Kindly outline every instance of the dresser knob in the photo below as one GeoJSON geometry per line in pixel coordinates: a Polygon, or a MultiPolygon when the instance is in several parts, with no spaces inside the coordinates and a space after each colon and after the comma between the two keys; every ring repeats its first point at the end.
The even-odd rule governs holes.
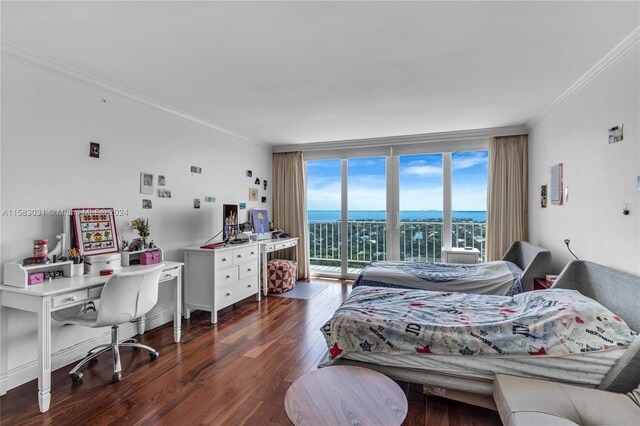
{"type": "Polygon", "coordinates": [[[229,296],[232,294],[229,292],[225,294],[227,295],[225,296],[229,296]]]}
{"type": "Polygon", "coordinates": [[[253,269],[250,268],[248,268],[247,271],[249,272],[253,269]]]}
{"type": "Polygon", "coordinates": [[[72,296],[67,299],[67,300],[71,302],[76,301],[76,296],[72,296]]]}
{"type": "Polygon", "coordinates": [[[226,275],[227,280],[228,279],[232,277],[230,275],[226,275]]]}
{"type": "Polygon", "coordinates": [[[250,284],[249,283],[247,287],[250,288],[253,286],[250,284]]]}

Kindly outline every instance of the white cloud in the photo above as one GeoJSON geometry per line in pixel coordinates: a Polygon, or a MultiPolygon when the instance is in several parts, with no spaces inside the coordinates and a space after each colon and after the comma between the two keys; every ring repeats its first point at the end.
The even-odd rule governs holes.
{"type": "Polygon", "coordinates": [[[486,155],[482,153],[473,153],[460,157],[454,156],[452,160],[452,169],[457,170],[469,168],[481,164],[486,164],[488,160],[486,155]]]}
{"type": "Polygon", "coordinates": [[[429,165],[415,165],[407,167],[403,170],[403,174],[415,175],[420,176],[442,176],[442,167],[429,165]]]}

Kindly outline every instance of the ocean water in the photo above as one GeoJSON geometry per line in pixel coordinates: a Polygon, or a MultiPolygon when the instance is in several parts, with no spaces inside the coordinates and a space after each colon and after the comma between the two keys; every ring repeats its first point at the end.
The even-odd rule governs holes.
{"type": "MultiPolygon", "coordinates": [[[[400,211],[400,221],[408,220],[443,219],[442,211],[430,210],[422,211],[400,211]]],[[[339,210],[308,210],[308,218],[309,222],[331,222],[340,220],[341,215],[339,210]]],[[[348,212],[348,220],[386,220],[386,211],[352,210],[348,212]]],[[[460,220],[464,219],[476,222],[486,222],[486,211],[452,211],[452,218],[460,220]]]]}

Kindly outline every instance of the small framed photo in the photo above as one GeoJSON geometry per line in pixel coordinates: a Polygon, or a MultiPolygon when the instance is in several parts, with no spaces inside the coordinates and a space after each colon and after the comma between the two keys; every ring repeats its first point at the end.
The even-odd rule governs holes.
{"type": "Polygon", "coordinates": [[[196,209],[200,209],[201,200],[198,198],[194,198],[194,208],[196,209]]]}
{"type": "Polygon", "coordinates": [[[165,176],[163,175],[158,175],[158,186],[165,186],[166,184],[165,176]]]}
{"type": "Polygon", "coordinates": [[[262,203],[266,203],[267,201],[267,197],[263,196],[262,198],[261,196],[261,201],[262,203]]]}
{"type": "Polygon", "coordinates": [[[608,143],[610,144],[619,142],[623,140],[623,125],[621,124],[619,125],[618,125],[608,129],[608,143]]]}
{"type": "Polygon", "coordinates": [[[143,199],[142,202],[142,208],[145,209],[152,209],[152,200],[148,199],[143,199]]]}
{"type": "Polygon", "coordinates": [[[249,201],[258,201],[258,196],[259,192],[257,188],[249,188],[249,201]]]}
{"type": "Polygon", "coordinates": [[[261,184],[261,180],[258,178],[256,178],[254,183],[257,185],[260,185],[261,184]]]}
{"type": "Polygon", "coordinates": [[[540,199],[541,204],[541,208],[546,208],[547,206],[547,186],[546,184],[541,186],[540,199]]]}
{"type": "Polygon", "coordinates": [[[100,156],[100,144],[95,142],[90,142],[90,151],[89,153],[90,157],[97,158],[101,157],[100,156]]]}
{"type": "Polygon", "coordinates": [[[246,177],[252,177],[252,170],[246,170],[246,177]]]}
{"type": "Polygon", "coordinates": [[[140,193],[143,194],[153,194],[153,174],[146,172],[141,172],[140,175],[140,193]]]}

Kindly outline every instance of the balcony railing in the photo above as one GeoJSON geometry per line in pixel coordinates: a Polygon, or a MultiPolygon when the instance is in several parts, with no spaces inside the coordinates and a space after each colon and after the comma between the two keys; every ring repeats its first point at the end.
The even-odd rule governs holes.
{"type": "MultiPolygon", "coordinates": [[[[347,258],[349,268],[362,268],[371,261],[387,260],[386,221],[348,221],[347,258]]],[[[434,221],[405,221],[400,223],[400,259],[430,262],[441,262],[443,222],[434,221]]],[[[309,223],[310,249],[310,256],[311,266],[340,267],[341,247],[341,231],[340,220],[331,222],[315,222],[309,223]]],[[[480,250],[480,261],[485,260],[486,222],[461,222],[453,221],[452,226],[452,247],[474,247],[480,250]]]]}

